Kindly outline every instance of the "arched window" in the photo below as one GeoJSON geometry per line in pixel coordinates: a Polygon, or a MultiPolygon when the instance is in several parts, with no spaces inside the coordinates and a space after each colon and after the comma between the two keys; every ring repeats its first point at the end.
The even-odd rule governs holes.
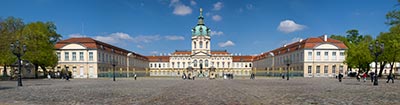
{"type": "Polygon", "coordinates": [[[208,60],[205,60],[205,67],[208,67],[208,60]]]}
{"type": "Polygon", "coordinates": [[[197,60],[194,60],[193,63],[194,67],[197,67],[197,60]]]}
{"type": "Polygon", "coordinates": [[[219,62],[217,62],[217,67],[220,68],[219,62]]]}
{"type": "Polygon", "coordinates": [[[180,62],[177,62],[177,68],[180,68],[180,62]]]}
{"type": "Polygon", "coordinates": [[[207,49],[208,47],[208,42],[207,40],[205,47],[206,46],[207,49]]]}
{"type": "Polygon", "coordinates": [[[196,46],[196,42],[194,42],[194,48],[196,48],[197,44],[196,46]]]}
{"type": "Polygon", "coordinates": [[[201,40],[199,44],[200,44],[200,47],[198,48],[203,48],[203,42],[201,40]]]}

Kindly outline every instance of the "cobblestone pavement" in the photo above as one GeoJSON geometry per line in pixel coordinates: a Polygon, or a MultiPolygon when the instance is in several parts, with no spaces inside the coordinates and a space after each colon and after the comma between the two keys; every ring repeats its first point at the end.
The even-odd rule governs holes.
{"type": "Polygon", "coordinates": [[[248,104],[252,105],[263,104],[307,104],[337,104],[344,105],[349,104],[362,105],[366,104],[381,105],[400,105],[400,84],[397,80],[395,83],[386,83],[384,79],[380,80],[379,86],[372,86],[371,81],[363,82],[359,82],[354,79],[344,79],[341,83],[332,78],[291,78],[289,81],[277,78],[258,78],[255,80],[244,79],[224,80],[220,79],[212,80],[201,79],[191,80],[183,80],[176,78],[139,78],[138,80],[117,78],[116,83],[109,79],[102,78],[100,79],[73,79],[70,81],[55,79],[49,80],[45,79],[41,80],[23,80],[24,87],[16,87],[16,81],[0,81],[0,104],[22,105],[27,104],[31,105],[36,104],[41,105],[46,104],[50,105],[79,104],[136,104],[140,105],[144,104],[175,105],[204,105],[211,104],[215,105],[228,104],[248,104]]]}

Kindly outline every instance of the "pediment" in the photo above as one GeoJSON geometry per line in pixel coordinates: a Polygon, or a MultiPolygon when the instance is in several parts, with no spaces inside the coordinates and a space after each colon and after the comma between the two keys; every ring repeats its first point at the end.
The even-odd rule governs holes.
{"type": "Polygon", "coordinates": [[[211,55],[205,52],[198,52],[196,53],[195,53],[191,56],[209,56],[211,55]]]}

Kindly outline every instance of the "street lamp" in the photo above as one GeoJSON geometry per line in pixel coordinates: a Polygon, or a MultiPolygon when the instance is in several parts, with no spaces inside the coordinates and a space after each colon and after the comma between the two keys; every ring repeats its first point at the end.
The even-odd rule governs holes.
{"type": "Polygon", "coordinates": [[[375,45],[372,44],[372,42],[369,46],[369,50],[371,51],[371,55],[372,53],[375,57],[375,73],[373,85],[378,85],[378,81],[377,76],[376,76],[378,72],[377,69],[378,56],[383,53],[384,48],[384,44],[382,43],[377,42],[379,41],[375,41],[375,45]]]}
{"type": "Polygon", "coordinates": [[[112,67],[113,65],[113,81],[117,81],[115,79],[115,70],[116,62],[113,58],[112,67]]]}
{"type": "Polygon", "coordinates": [[[291,60],[289,58],[285,60],[285,62],[287,66],[287,80],[289,80],[289,67],[291,63],[291,60]]]}
{"type": "Polygon", "coordinates": [[[26,51],[26,45],[22,45],[22,49],[19,41],[18,39],[15,43],[16,44],[12,43],[10,44],[10,48],[13,54],[17,56],[18,60],[18,79],[17,86],[22,86],[22,82],[21,71],[21,58],[19,57],[23,56],[26,51]]]}

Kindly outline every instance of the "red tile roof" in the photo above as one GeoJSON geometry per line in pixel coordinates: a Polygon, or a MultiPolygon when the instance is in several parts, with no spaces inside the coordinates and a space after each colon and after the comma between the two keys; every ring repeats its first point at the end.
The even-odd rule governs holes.
{"type": "Polygon", "coordinates": [[[170,56],[146,56],[149,60],[149,62],[169,62],[170,56]]]}
{"type": "Polygon", "coordinates": [[[191,53],[191,51],[177,51],[172,54],[174,55],[190,55],[191,53]]]}
{"type": "Polygon", "coordinates": [[[271,55],[269,54],[272,53],[275,55],[285,54],[286,53],[295,51],[301,49],[312,49],[316,47],[321,44],[327,43],[332,44],[336,46],[340,49],[347,49],[347,46],[342,42],[341,41],[330,38],[327,38],[327,41],[324,41],[324,36],[320,36],[322,37],[312,38],[308,38],[304,40],[296,42],[289,44],[284,47],[281,47],[274,50],[263,53],[254,57],[254,60],[260,60],[271,55]],[[288,50],[289,48],[289,52],[288,50]]]}
{"type": "Polygon", "coordinates": [[[234,62],[252,62],[254,57],[255,56],[232,56],[233,63],[234,62]]]}
{"type": "Polygon", "coordinates": [[[231,54],[225,50],[226,51],[211,51],[211,55],[222,54],[231,54]]]}
{"type": "Polygon", "coordinates": [[[132,53],[136,58],[144,60],[148,60],[147,59],[145,56],[120,48],[103,42],[90,38],[86,37],[82,37],[80,38],[71,38],[57,42],[55,46],[55,49],[60,49],[65,46],[69,44],[76,43],[76,44],[80,44],[87,48],[88,49],[102,49],[106,51],[112,52],[112,48],[114,51],[114,52],[125,56],[129,53],[132,53]]]}

